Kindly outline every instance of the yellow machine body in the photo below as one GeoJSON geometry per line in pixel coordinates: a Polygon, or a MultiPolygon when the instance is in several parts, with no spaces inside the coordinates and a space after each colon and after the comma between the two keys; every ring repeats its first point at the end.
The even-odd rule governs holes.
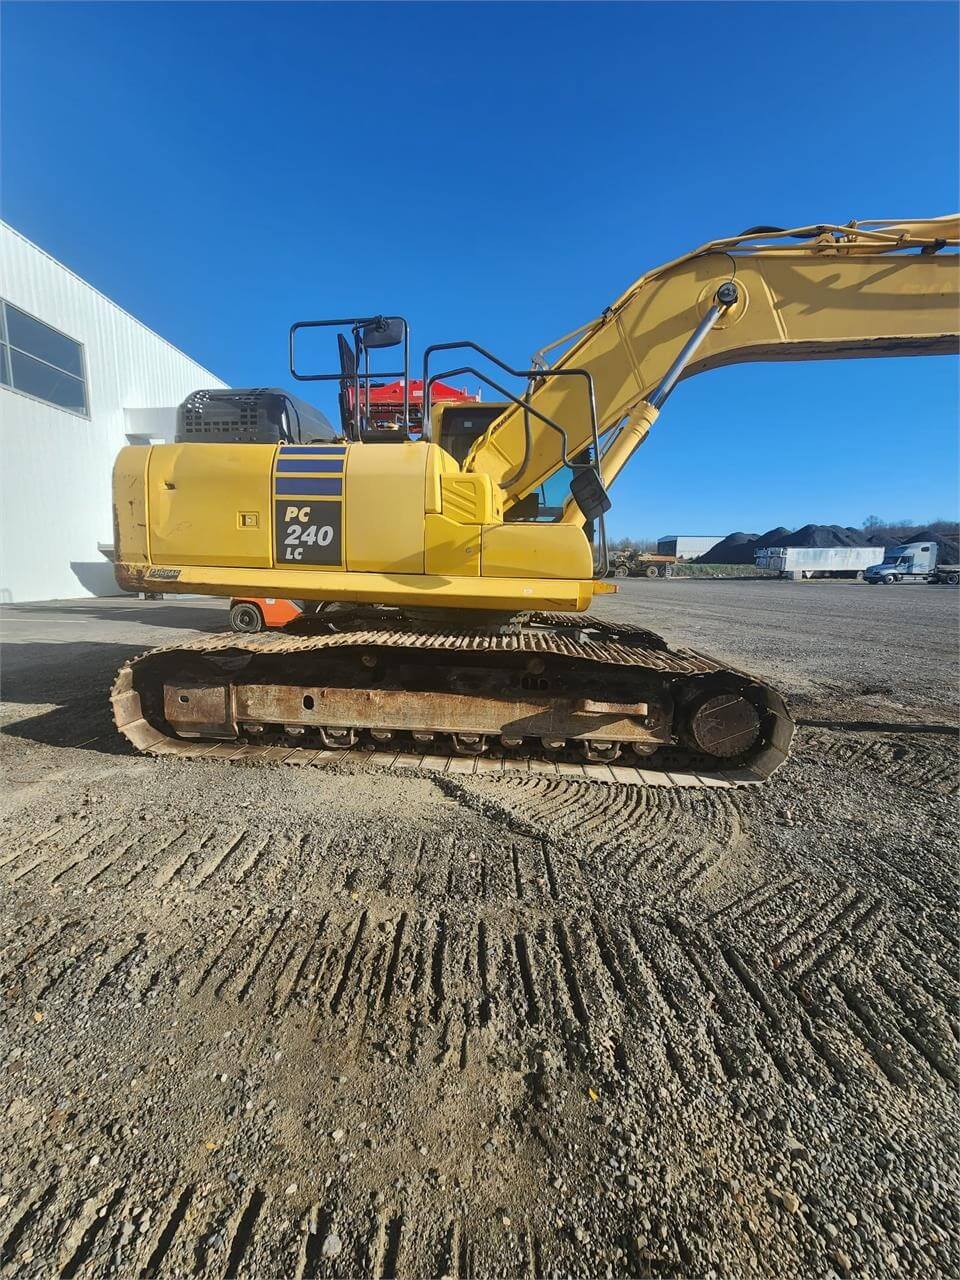
{"type": "Polygon", "coordinates": [[[441,441],[308,445],[195,443],[126,448],[118,456],[114,477],[117,580],[128,589],[517,612],[585,611],[596,594],[616,589],[596,580],[583,512],[571,496],[555,523],[513,520],[523,502],[569,462],[599,442],[598,474],[609,487],[647,436],[674,381],[713,367],[740,362],[948,353],[957,351],[960,299],[960,255],[939,250],[960,246],[960,218],[807,227],[716,240],[641,277],[596,320],[541,351],[523,402],[472,408],[479,434],[460,462],[443,446],[442,405],[436,406],[431,425],[441,441]],[[587,396],[593,386],[595,423],[587,396]],[[582,376],[555,376],[573,368],[582,376]]]}
{"type": "Polygon", "coordinates": [[[596,593],[609,588],[593,579],[593,552],[582,530],[570,524],[503,523],[501,494],[486,474],[466,472],[438,445],[421,442],[369,445],[344,443],[311,445],[231,444],[179,444],[127,447],[119,453],[114,470],[117,578],[127,589],[178,591],[408,605],[425,602],[457,609],[583,611],[596,593]]]}
{"type": "MultiPolygon", "coordinates": [[[[564,752],[619,781],[648,782],[647,765],[704,785],[760,781],[786,760],[794,727],[780,694],[754,677],[691,651],[675,650],[645,628],[604,619],[577,618],[608,585],[598,579],[586,530],[609,507],[607,492],[656,424],[664,402],[680,379],[720,365],[762,360],[801,360],[956,352],[960,333],[960,224],[954,218],[753,231],[711,243],[644,276],[592,322],[544,350],[523,372],[491,361],[528,385],[509,404],[438,404],[426,418],[427,440],[350,443],[326,433],[323,444],[192,443],[123,449],[113,479],[118,582],[133,590],[273,597],[376,606],[330,611],[299,635],[209,636],[156,651],[122,667],[111,695],[117,726],[138,749],[160,754],[223,751],[232,758],[280,760],[331,751],[421,749],[437,742],[458,757],[480,756],[492,746],[522,769],[531,753],[559,769],[572,767],[564,752]],[[569,495],[560,507],[549,502],[544,482],[569,470],[569,495]],[[503,630],[489,614],[534,615],[503,630]],[[625,751],[645,767],[609,772],[625,751]],[[432,609],[432,626],[416,616],[432,609]],[[400,606],[400,618],[378,606],[400,606]]],[[[427,348],[422,397],[430,404],[429,353],[465,349],[491,356],[471,342],[427,348]]],[[[477,373],[469,365],[443,375],[477,373]]]]}

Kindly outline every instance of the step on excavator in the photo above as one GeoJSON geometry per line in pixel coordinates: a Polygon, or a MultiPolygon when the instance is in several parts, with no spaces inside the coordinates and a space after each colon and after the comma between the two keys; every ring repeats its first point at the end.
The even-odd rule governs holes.
{"type": "Polygon", "coordinates": [[[682,780],[686,785],[733,785],[767,778],[788,755],[794,726],[781,695],[755,677],[690,650],[671,648],[651,630],[588,616],[593,598],[611,591],[604,525],[609,489],[647,436],[679,380],[731,363],[950,353],[958,351],[960,217],[759,228],[711,242],[644,275],[591,322],[540,351],[528,368],[515,369],[473,341],[438,342],[424,349],[418,405],[410,405],[410,328],[400,315],[298,321],[290,330],[290,369],[295,380],[339,382],[341,430],[285,408],[284,392],[245,392],[245,426],[221,407],[211,433],[185,427],[172,444],[126,447],[116,459],[113,481],[117,581],[125,590],[297,599],[305,609],[303,632],[210,635],[150,652],[122,667],[111,694],[116,725],[137,748],[148,753],[296,762],[374,749],[400,765],[427,759],[455,771],[485,766],[593,774],[622,781],[682,780]],[[339,368],[312,373],[303,356],[330,329],[338,335],[339,368]],[[436,385],[471,376],[500,399],[482,402],[434,395],[436,385]],[[372,393],[383,379],[399,381],[401,409],[385,420],[372,393]]]}

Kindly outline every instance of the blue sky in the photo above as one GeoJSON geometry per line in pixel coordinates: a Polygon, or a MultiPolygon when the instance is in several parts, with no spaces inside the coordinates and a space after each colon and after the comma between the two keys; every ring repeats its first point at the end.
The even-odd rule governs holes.
{"type": "MultiPolygon", "coordinates": [[[[958,205],[957,10],[952,4],[230,4],[6,4],[3,8],[3,218],[174,343],[234,385],[289,385],[285,334],[295,318],[398,311],[410,319],[416,344],[469,336],[516,361],[595,315],[641,272],[709,239],[754,225],[942,214],[958,205]]],[[[858,523],[868,514],[919,519],[957,515],[957,361],[942,358],[743,366],[707,373],[678,387],[653,434],[614,489],[613,536],[764,529],[807,522],[858,523]]]]}

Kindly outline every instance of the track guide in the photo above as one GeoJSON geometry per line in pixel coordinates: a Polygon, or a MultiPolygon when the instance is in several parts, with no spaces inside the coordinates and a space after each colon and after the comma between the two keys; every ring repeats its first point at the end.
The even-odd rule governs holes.
{"type": "MultiPolygon", "coordinates": [[[[419,626],[327,626],[321,633],[217,634],[154,650],[123,665],[110,695],[117,727],[137,749],[148,754],[226,760],[236,763],[314,765],[345,763],[453,774],[535,773],[633,785],[714,787],[749,785],[766,779],[787,757],[794,727],[781,696],[769,687],[696,651],[669,648],[658,635],[638,627],[539,613],[509,631],[445,630],[419,626]],[[435,722],[424,723],[418,743],[410,707],[428,715],[438,696],[413,690],[383,700],[408,699],[406,722],[384,742],[382,730],[362,724],[331,727],[318,711],[318,723],[288,723],[248,724],[235,712],[275,682],[278,705],[293,706],[307,667],[316,672],[313,688],[329,673],[330,688],[336,692],[345,663],[369,661],[372,653],[391,676],[417,662],[454,672],[455,681],[470,671],[517,676],[519,663],[546,664],[570,690],[586,689],[584,707],[614,705],[589,702],[599,688],[619,680],[646,681],[670,705],[675,693],[689,701],[692,688],[710,713],[717,689],[729,689],[759,725],[748,751],[710,754],[691,745],[690,734],[659,729],[660,741],[647,744],[652,754],[596,756],[611,716],[597,715],[597,729],[579,733],[579,750],[546,748],[533,730],[504,746],[490,736],[474,755],[466,746],[465,735],[434,733],[435,722]],[[175,721],[178,701],[188,702],[189,680],[198,667],[214,674],[198,677],[198,700],[226,708],[208,724],[175,721]],[[360,741],[361,732],[379,740],[360,741]]],[[[488,716],[494,700],[479,695],[476,703],[488,716]]],[[[348,685],[350,694],[364,690],[363,682],[348,685]]]]}

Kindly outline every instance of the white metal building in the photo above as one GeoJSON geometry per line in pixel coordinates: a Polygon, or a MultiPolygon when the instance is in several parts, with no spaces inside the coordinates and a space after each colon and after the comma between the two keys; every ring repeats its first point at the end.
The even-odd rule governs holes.
{"type": "Polygon", "coordinates": [[[714,546],[721,542],[726,535],[672,535],[659,538],[657,545],[657,553],[663,555],[673,555],[682,560],[692,560],[704,554],[714,546]]]}
{"type": "Polygon", "coordinates": [[[0,221],[0,602],[12,602],[118,594],[108,556],[112,550],[111,469],[117,451],[126,444],[173,438],[176,406],[193,390],[227,386],[6,224],[0,221]]]}

